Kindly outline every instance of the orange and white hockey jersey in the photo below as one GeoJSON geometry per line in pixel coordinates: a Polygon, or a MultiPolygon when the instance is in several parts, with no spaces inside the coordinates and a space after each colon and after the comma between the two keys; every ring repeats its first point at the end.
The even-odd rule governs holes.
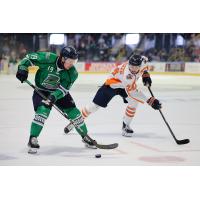
{"type": "Polygon", "coordinates": [[[129,99],[132,100],[142,103],[146,102],[148,100],[146,96],[140,91],[138,91],[136,83],[137,81],[142,75],[145,70],[149,70],[149,67],[147,66],[141,66],[139,72],[136,74],[132,74],[129,70],[129,66],[128,61],[118,66],[111,71],[111,73],[105,83],[105,85],[109,85],[110,87],[114,89],[118,88],[122,88],[126,90],[127,94],[129,99]]]}

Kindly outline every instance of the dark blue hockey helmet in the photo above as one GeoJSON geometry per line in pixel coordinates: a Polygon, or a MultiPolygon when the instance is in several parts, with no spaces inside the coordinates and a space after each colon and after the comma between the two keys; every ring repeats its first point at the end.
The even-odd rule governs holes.
{"type": "Polygon", "coordinates": [[[64,58],[66,61],[67,58],[74,59],[78,59],[78,54],[75,48],[71,46],[66,46],[62,48],[60,54],[60,56],[64,58]]]}
{"type": "Polygon", "coordinates": [[[131,55],[128,61],[129,61],[129,64],[135,66],[141,66],[142,62],[143,61],[142,56],[135,54],[133,55],[131,55]]]}

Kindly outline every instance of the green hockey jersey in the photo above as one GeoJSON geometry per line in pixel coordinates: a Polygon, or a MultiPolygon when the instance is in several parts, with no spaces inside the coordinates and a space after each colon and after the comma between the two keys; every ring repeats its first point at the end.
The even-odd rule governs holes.
{"type": "Polygon", "coordinates": [[[51,92],[51,94],[55,96],[57,100],[65,96],[77,78],[78,77],[78,73],[75,67],[73,65],[69,70],[61,69],[58,66],[58,58],[59,58],[56,54],[49,52],[39,52],[35,53],[31,53],[26,55],[26,57],[21,60],[18,67],[19,69],[28,71],[28,67],[31,66],[38,66],[39,69],[37,71],[35,77],[35,83],[38,88],[38,89],[51,92]]]}

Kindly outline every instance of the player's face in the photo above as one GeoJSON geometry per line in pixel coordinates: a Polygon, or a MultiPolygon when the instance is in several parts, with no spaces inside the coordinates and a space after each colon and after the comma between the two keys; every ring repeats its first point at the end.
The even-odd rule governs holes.
{"type": "Polygon", "coordinates": [[[64,60],[64,67],[67,71],[69,69],[77,63],[78,59],[74,59],[66,58],[68,59],[64,60]]]}
{"type": "Polygon", "coordinates": [[[129,69],[132,74],[137,74],[139,71],[140,67],[138,66],[129,65],[129,69]]]}

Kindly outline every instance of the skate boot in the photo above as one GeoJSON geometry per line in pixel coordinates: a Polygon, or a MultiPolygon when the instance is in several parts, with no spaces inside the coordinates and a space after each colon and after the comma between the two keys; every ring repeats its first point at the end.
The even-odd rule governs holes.
{"type": "Polygon", "coordinates": [[[122,131],[122,136],[128,137],[132,137],[134,132],[130,127],[130,126],[126,124],[123,122],[122,131]]]}
{"type": "Polygon", "coordinates": [[[85,147],[93,149],[97,149],[97,147],[85,136],[86,137],[82,137],[82,141],[85,145],[85,147]]]}
{"type": "Polygon", "coordinates": [[[37,138],[33,136],[30,136],[29,140],[28,145],[29,148],[28,153],[32,154],[36,154],[38,149],[41,147],[39,146],[37,138]]]}
{"type": "Polygon", "coordinates": [[[72,130],[73,130],[74,126],[72,123],[69,123],[64,129],[64,133],[67,134],[72,130]]]}

